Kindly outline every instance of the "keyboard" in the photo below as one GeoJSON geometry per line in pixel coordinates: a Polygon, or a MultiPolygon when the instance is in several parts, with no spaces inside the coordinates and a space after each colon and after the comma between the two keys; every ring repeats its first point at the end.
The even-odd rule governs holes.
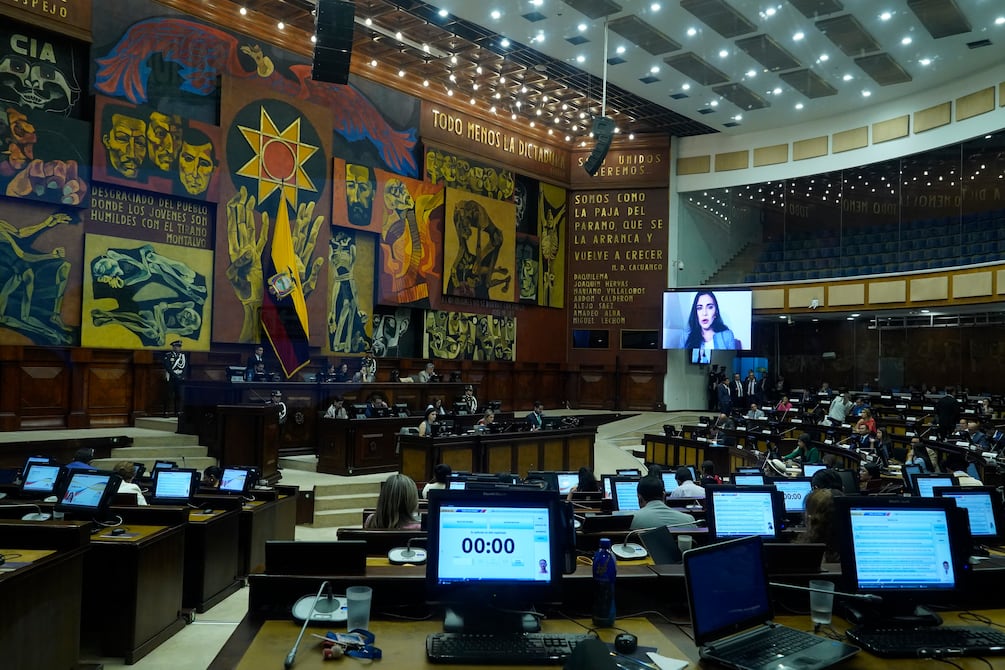
{"type": "Polygon", "coordinates": [[[467,633],[433,633],[426,637],[426,649],[428,661],[436,663],[505,665],[559,665],[564,663],[577,645],[592,636],[585,633],[538,633],[493,634],[467,633]]]}
{"type": "Polygon", "coordinates": [[[717,659],[733,660],[745,667],[757,667],[777,658],[794,655],[819,643],[825,639],[813,634],[784,626],[777,626],[763,631],[750,639],[720,648],[717,652],[717,659]]]}
{"type": "Polygon", "coordinates": [[[877,656],[895,658],[937,658],[953,656],[974,656],[1005,655],[1005,631],[985,626],[937,626],[901,629],[855,629],[848,631],[848,637],[856,644],[877,656]]]}

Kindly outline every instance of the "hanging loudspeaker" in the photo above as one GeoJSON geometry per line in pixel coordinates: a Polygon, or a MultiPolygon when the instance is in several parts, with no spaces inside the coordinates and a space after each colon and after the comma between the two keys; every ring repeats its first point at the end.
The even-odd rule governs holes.
{"type": "Polygon", "coordinates": [[[615,125],[613,119],[609,117],[596,117],[593,122],[592,130],[596,144],[592,152],[583,165],[586,172],[592,176],[596,174],[604,160],[610,147],[613,137],[615,125]]]}
{"type": "Polygon", "coordinates": [[[354,3],[338,0],[319,0],[316,12],[316,22],[315,27],[316,41],[314,51],[312,74],[313,80],[347,85],[348,80],[354,32],[354,3]]]}

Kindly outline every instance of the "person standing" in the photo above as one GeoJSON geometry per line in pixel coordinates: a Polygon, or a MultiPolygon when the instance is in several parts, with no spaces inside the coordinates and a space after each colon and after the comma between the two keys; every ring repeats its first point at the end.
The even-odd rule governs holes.
{"type": "Polygon", "coordinates": [[[720,412],[728,415],[732,409],[732,396],[730,386],[724,375],[720,380],[717,388],[718,406],[720,412]]]}
{"type": "Polygon", "coordinates": [[[175,417],[179,416],[183,402],[184,382],[188,375],[188,360],[186,355],[182,350],[183,341],[179,339],[171,342],[172,350],[165,354],[163,362],[166,380],[168,384],[168,396],[165,402],[165,417],[168,413],[168,401],[170,401],[173,413],[175,417]]]}
{"type": "Polygon", "coordinates": [[[264,372],[265,366],[264,353],[264,349],[262,345],[257,345],[254,350],[253,354],[249,358],[246,366],[245,379],[248,381],[254,381],[256,372],[260,365],[264,372]]]}
{"type": "Polygon", "coordinates": [[[753,403],[758,404],[761,402],[759,385],[753,370],[748,373],[747,379],[744,382],[744,389],[746,398],[748,403],[753,403]]]}
{"type": "Polygon", "coordinates": [[[461,400],[467,404],[469,413],[474,414],[478,411],[478,402],[473,390],[473,386],[467,385],[463,396],[461,400]]]}
{"type": "Polygon", "coordinates": [[[532,412],[527,415],[526,422],[530,430],[535,431],[541,429],[543,422],[542,418],[543,416],[543,403],[540,401],[535,401],[532,412]]]}
{"type": "Polygon", "coordinates": [[[739,373],[734,373],[733,380],[730,385],[731,405],[733,407],[742,407],[745,397],[745,389],[739,373]]]}
{"type": "Polygon", "coordinates": [[[954,389],[948,387],[945,394],[935,403],[934,410],[938,424],[938,432],[941,438],[944,439],[951,434],[960,420],[961,413],[959,403],[954,395],[954,389]]]}

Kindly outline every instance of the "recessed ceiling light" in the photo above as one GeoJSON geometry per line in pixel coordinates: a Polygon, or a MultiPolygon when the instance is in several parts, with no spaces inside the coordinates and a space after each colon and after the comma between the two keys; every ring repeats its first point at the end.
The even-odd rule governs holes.
{"type": "Polygon", "coordinates": [[[493,19],[497,20],[501,18],[501,12],[498,10],[493,10],[490,15],[493,19]]]}
{"type": "Polygon", "coordinates": [[[316,43],[317,42],[317,38],[316,35],[311,35],[310,40],[312,43],[316,43]]]}
{"type": "Polygon", "coordinates": [[[770,7],[765,10],[765,14],[770,17],[770,16],[774,16],[776,12],[776,10],[774,7],[770,7]]]}
{"type": "Polygon", "coordinates": [[[450,59],[451,64],[456,65],[458,62],[456,55],[452,55],[450,59]]]}
{"type": "Polygon", "coordinates": [[[661,6],[658,2],[653,2],[650,6],[651,11],[656,12],[660,11],[661,7],[661,6]]]}
{"type": "Polygon", "coordinates": [[[872,92],[867,89],[862,91],[862,96],[865,97],[870,97],[872,92]]]}
{"type": "Polygon", "coordinates": [[[442,18],[446,18],[448,15],[448,11],[445,9],[440,9],[438,13],[438,15],[442,18]]]}
{"type": "Polygon", "coordinates": [[[398,72],[398,76],[400,77],[404,77],[405,75],[405,71],[403,70],[399,70],[398,72]]]}
{"type": "Polygon", "coordinates": [[[924,58],[919,60],[919,63],[923,66],[927,66],[931,64],[932,60],[928,58],[924,58]]]}
{"type": "Polygon", "coordinates": [[[691,87],[689,83],[686,83],[681,86],[682,91],[683,90],[686,91],[690,89],[691,87]]]}
{"type": "Polygon", "coordinates": [[[625,53],[626,49],[623,45],[621,45],[616,48],[616,53],[621,54],[625,53]]]}
{"type": "Polygon", "coordinates": [[[745,74],[747,78],[752,78],[756,77],[756,73],[757,74],[755,70],[751,69],[752,70],[748,70],[745,74]]]}
{"type": "Polygon", "coordinates": [[[775,95],[779,95],[782,93],[782,89],[780,87],[776,87],[770,92],[775,95]]]}
{"type": "Polygon", "coordinates": [[[447,94],[450,97],[452,97],[454,93],[452,89],[448,89],[447,94]]]}
{"type": "Polygon", "coordinates": [[[423,80],[422,84],[424,87],[428,87],[430,83],[428,79],[424,80],[423,80]]]}
{"type": "Polygon", "coordinates": [[[515,113],[511,113],[511,120],[516,120],[517,116],[517,114],[515,113]]]}
{"type": "Polygon", "coordinates": [[[723,49],[719,51],[719,57],[722,58],[726,58],[729,54],[729,52],[725,49],[723,49]]]}
{"type": "Polygon", "coordinates": [[[850,316],[854,318],[856,318],[860,316],[860,313],[851,313],[850,316]]]}
{"type": "Polygon", "coordinates": [[[373,67],[375,67],[379,64],[378,63],[376,59],[372,59],[369,64],[373,67]]]}
{"type": "Polygon", "coordinates": [[[634,133],[629,133],[629,137],[628,135],[629,140],[634,140],[635,136],[634,137],[634,133]]]}
{"type": "Polygon", "coordinates": [[[655,65],[650,68],[650,73],[655,74],[659,72],[660,70],[659,66],[655,65]]]}
{"type": "Polygon", "coordinates": [[[1005,24],[1005,17],[1001,16],[1000,16],[995,19],[995,24],[997,25],[1001,25],[1005,24]]]}
{"type": "Polygon", "coordinates": [[[366,20],[365,18],[364,24],[367,26],[371,26],[372,24],[372,20],[371,18],[367,18],[366,20]]]}
{"type": "Polygon", "coordinates": [[[911,37],[907,36],[903,38],[902,37],[901,44],[904,45],[910,45],[913,41],[911,37]]]}
{"type": "Polygon", "coordinates": [[[246,7],[242,7],[239,9],[239,13],[243,16],[247,15],[247,11],[246,7]]]}
{"type": "Polygon", "coordinates": [[[584,55],[581,54],[576,57],[576,61],[579,63],[583,63],[586,59],[584,55]]]}
{"type": "Polygon", "coordinates": [[[800,102],[795,105],[795,109],[800,110],[801,110],[804,108],[804,104],[800,102]]]}
{"type": "Polygon", "coordinates": [[[717,107],[719,103],[717,103],[719,102],[714,100],[709,103],[709,105],[712,107],[717,107]]]}
{"type": "Polygon", "coordinates": [[[889,21],[892,17],[892,13],[888,11],[885,11],[879,15],[879,18],[884,21],[889,21]]]}
{"type": "Polygon", "coordinates": [[[578,24],[577,28],[579,32],[584,32],[587,30],[588,26],[584,23],[579,23],[581,24],[578,24]]]}
{"type": "Polygon", "coordinates": [[[737,114],[733,116],[733,120],[737,121],[741,121],[743,117],[742,118],[742,114],[737,114]]]}
{"type": "Polygon", "coordinates": [[[500,43],[500,44],[503,48],[507,48],[510,46],[510,42],[507,38],[503,38],[500,43]]]}
{"type": "Polygon", "coordinates": [[[697,33],[697,29],[693,27],[689,27],[687,31],[687,35],[692,37],[696,35],[697,33]]]}
{"type": "Polygon", "coordinates": [[[853,79],[853,75],[849,74],[846,74],[842,76],[843,81],[850,81],[853,79]]]}
{"type": "Polygon", "coordinates": [[[403,35],[401,31],[397,31],[395,34],[395,38],[400,41],[402,39],[403,35]]]}
{"type": "Polygon", "coordinates": [[[283,21],[279,21],[277,24],[277,28],[280,30],[284,30],[285,28],[285,24],[283,21]]]}
{"type": "Polygon", "coordinates": [[[796,33],[793,36],[793,40],[797,41],[801,41],[805,38],[805,34],[801,31],[796,33]]]}
{"type": "Polygon", "coordinates": [[[829,55],[825,53],[819,56],[819,61],[822,62],[827,62],[829,59],[829,55]]]}

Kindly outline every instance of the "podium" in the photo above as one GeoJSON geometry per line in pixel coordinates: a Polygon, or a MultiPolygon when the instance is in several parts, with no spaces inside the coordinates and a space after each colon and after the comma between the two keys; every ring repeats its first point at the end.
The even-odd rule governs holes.
{"type": "Polygon", "coordinates": [[[280,478],[278,470],[278,448],[280,440],[279,405],[264,404],[260,405],[240,404],[242,405],[221,405],[217,406],[218,428],[217,442],[218,448],[218,458],[222,467],[247,465],[258,467],[261,472],[261,479],[273,483],[280,478]]]}

